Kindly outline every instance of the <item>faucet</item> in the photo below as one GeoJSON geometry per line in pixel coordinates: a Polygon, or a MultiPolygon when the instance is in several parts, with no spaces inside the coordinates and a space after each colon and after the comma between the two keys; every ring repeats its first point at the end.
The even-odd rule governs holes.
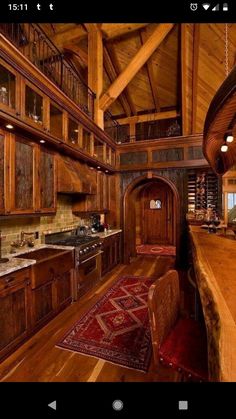
{"type": "Polygon", "coordinates": [[[34,240],[31,238],[30,238],[27,240],[25,240],[25,235],[33,235],[35,239],[35,232],[27,232],[21,231],[20,240],[18,240],[11,242],[11,248],[12,246],[11,253],[15,253],[15,250],[12,248],[17,248],[25,246],[27,243],[29,247],[33,247],[34,245],[34,240]]]}
{"type": "Polygon", "coordinates": [[[27,240],[25,240],[25,235],[29,235],[31,236],[33,235],[35,239],[35,232],[27,232],[21,231],[21,242],[20,247],[25,246],[23,245],[28,244],[29,247],[33,247],[34,245],[34,241],[31,237],[27,240]]]}

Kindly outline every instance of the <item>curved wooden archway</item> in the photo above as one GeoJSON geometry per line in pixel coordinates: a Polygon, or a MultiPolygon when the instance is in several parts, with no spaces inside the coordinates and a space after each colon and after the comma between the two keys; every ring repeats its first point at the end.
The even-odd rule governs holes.
{"type": "Polygon", "coordinates": [[[123,242],[124,257],[123,259],[125,264],[130,263],[130,257],[134,255],[132,252],[132,247],[134,250],[135,242],[135,233],[134,228],[132,231],[132,223],[134,220],[132,208],[132,195],[139,186],[144,185],[150,182],[161,181],[165,183],[169,186],[172,191],[174,199],[174,223],[173,223],[175,231],[176,252],[177,256],[179,252],[180,238],[180,202],[178,190],[173,182],[167,178],[159,175],[153,174],[152,176],[148,175],[143,175],[138,177],[131,182],[127,187],[124,193],[123,206],[123,232],[124,244],[123,242]]]}

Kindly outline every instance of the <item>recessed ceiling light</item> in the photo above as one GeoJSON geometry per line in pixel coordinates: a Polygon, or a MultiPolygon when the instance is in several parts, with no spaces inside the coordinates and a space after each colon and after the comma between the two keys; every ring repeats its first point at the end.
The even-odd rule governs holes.
{"type": "Polygon", "coordinates": [[[97,169],[100,169],[100,166],[97,166],[97,169]]]}
{"type": "Polygon", "coordinates": [[[6,124],[6,128],[10,129],[14,129],[14,126],[11,124],[6,124]]]}
{"type": "Polygon", "coordinates": [[[227,135],[226,140],[227,143],[229,143],[233,142],[234,138],[233,135],[227,135]]]}
{"type": "Polygon", "coordinates": [[[41,139],[40,142],[41,143],[45,143],[45,140],[41,139]]]}
{"type": "Polygon", "coordinates": [[[74,129],[74,132],[78,133],[78,129],[74,129]]]}
{"type": "Polygon", "coordinates": [[[106,170],[105,169],[105,173],[108,173],[110,171],[106,170]]]}
{"type": "Polygon", "coordinates": [[[221,151],[223,152],[227,152],[228,148],[227,144],[223,144],[221,147],[221,151]]]}

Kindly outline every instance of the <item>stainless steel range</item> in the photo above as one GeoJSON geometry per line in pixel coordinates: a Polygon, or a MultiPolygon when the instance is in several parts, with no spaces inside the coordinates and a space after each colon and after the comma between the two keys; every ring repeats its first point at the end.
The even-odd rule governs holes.
{"type": "Polygon", "coordinates": [[[54,244],[66,246],[71,246],[75,247],[75,263],[74,270],[73,293],[73,299],[76,300],[85,293],[101,279],[101,249],[102,243],[98,236],[81,236],[76,234],[78,230],[74,230],[64,233],[58,233],[45,236],[45,243],[50,244],[54,244]]]}

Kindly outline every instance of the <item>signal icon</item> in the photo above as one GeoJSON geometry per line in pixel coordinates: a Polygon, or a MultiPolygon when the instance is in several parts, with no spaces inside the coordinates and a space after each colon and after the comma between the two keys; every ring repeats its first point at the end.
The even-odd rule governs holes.
{"type": "Polygon", "coordinates": [[[205,10],[208,10],[211,5],[209,3],[205,3],[203,4],[202,5],[205,10]]]}

